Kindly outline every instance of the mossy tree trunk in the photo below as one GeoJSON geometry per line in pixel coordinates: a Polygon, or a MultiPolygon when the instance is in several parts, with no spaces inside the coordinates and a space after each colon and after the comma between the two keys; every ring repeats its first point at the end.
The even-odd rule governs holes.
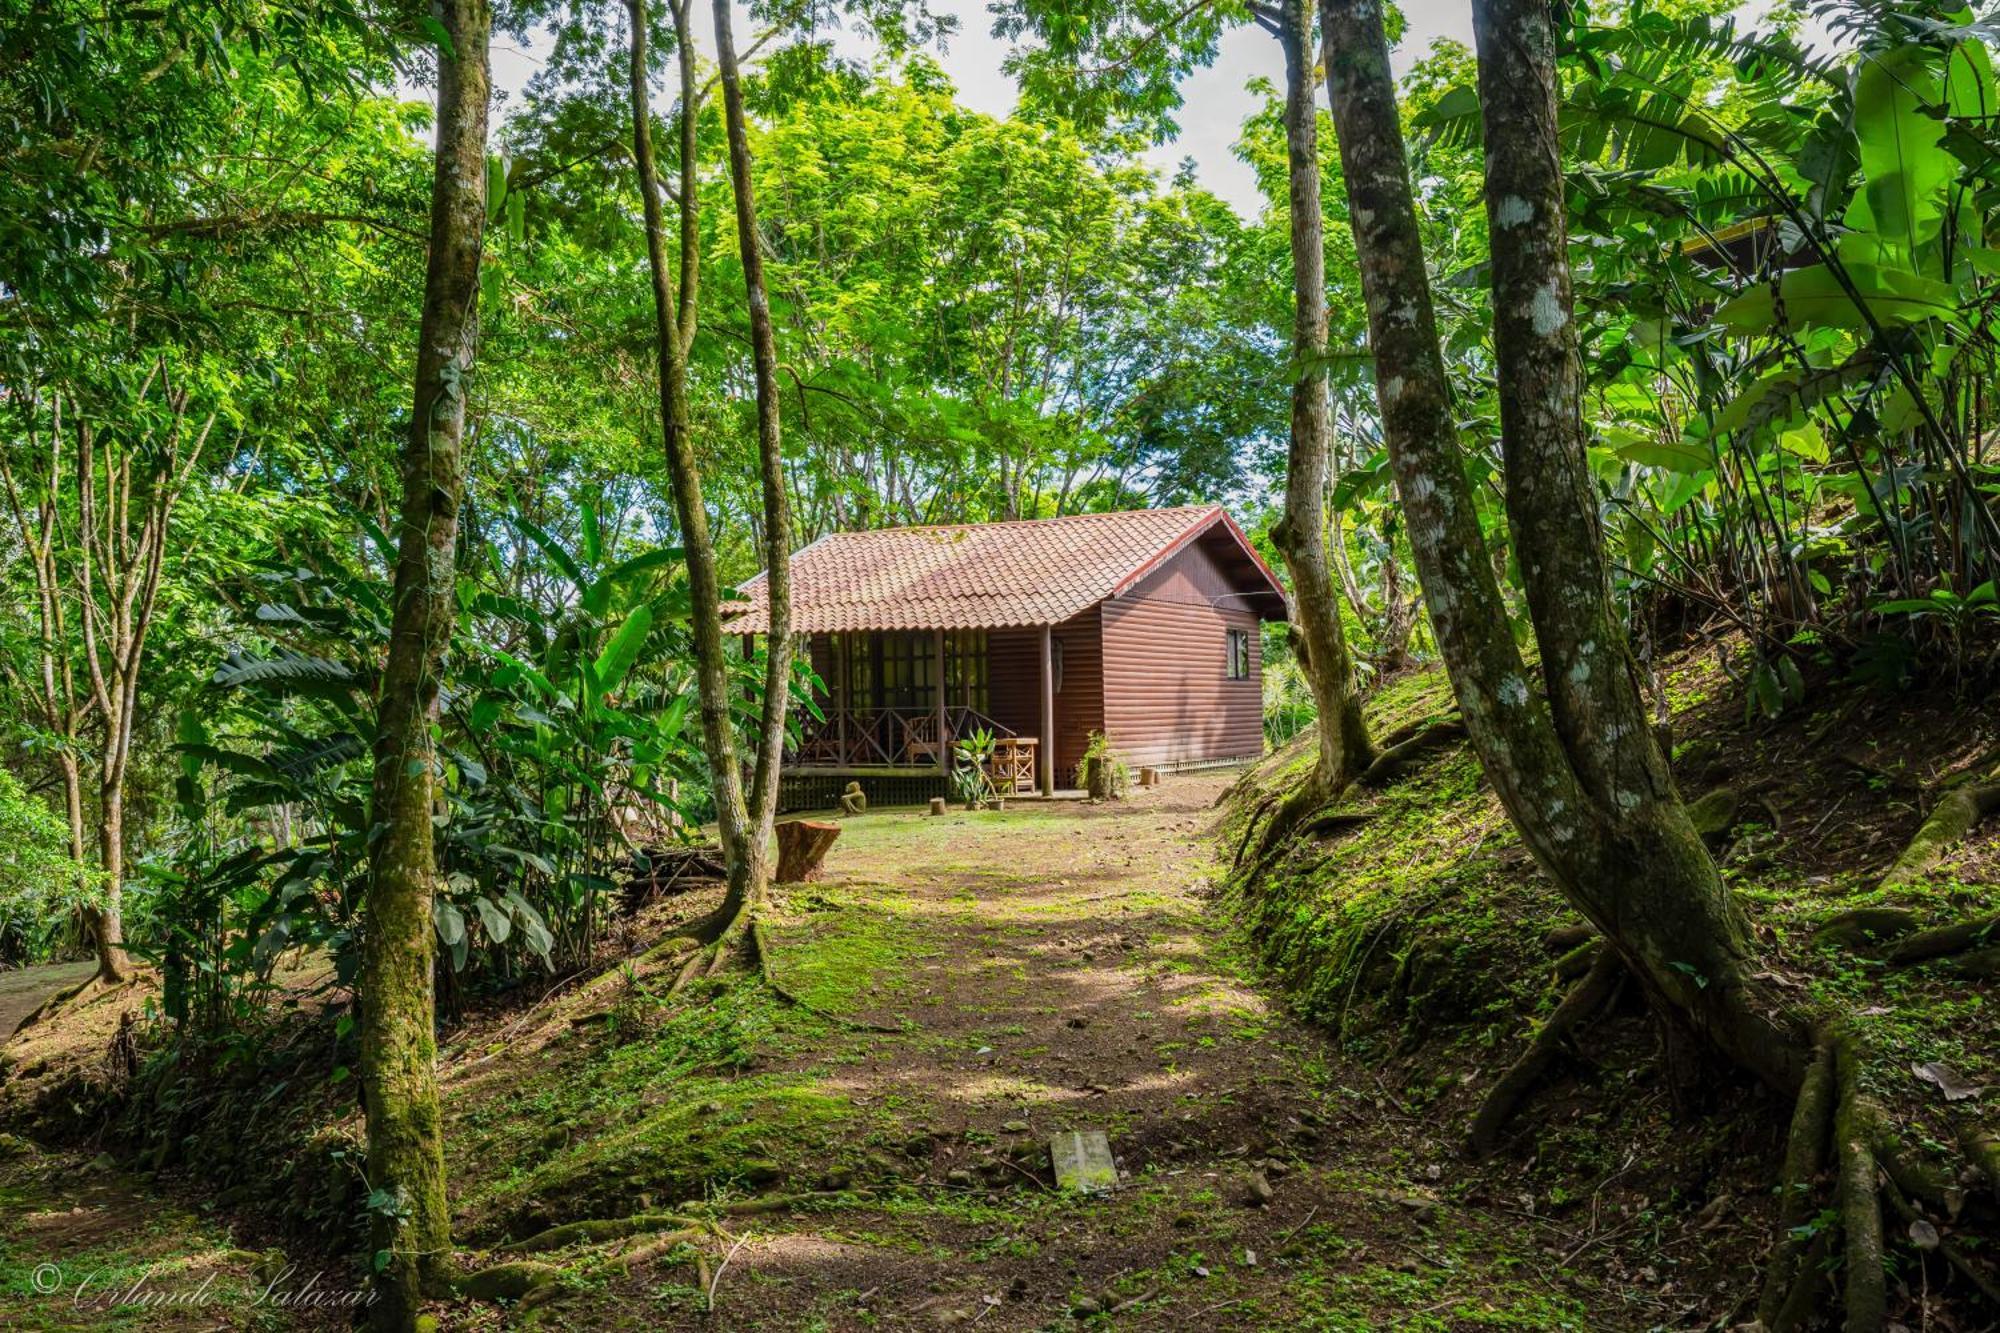
{"type": "Polygon", "coordinates": [[[652,137],[645,0],[626,0],[631,30],[629,77],[635,167],[641,192],[655,310],[658,381],[666,460],[690,581],[691,618],[702,734],[728,876],[726,899],[712,925],[723,944],[744,941],[770,875],[769,849],[791,660],[789,625],[789,506],[781,459],[774,341],[756,238],[747,141],[735,54],[724,17],[718,14],[718,34],[738,228],[751,309],[765,512],[765,552],[771,595],[771,628],[759,746],[747,800],[733,727],[718,570],[693,443],[686,375],[696,316],[694,296],[699,260],[695,120],[699,96],[695,78],[688,0],[671,5],[680,77],[678,225],[678,275],[669,263],[666,225],[652,137]]]}
{"type": "Polygon", "coordinates": [[[741,843],[730,858],[730,889],[725,905],[729,932],[741,934],[751,924],[770,875],[769,850],[774,826],[793,651],[790,623],[790,559],[791,525],[788,481],[784,473],[775,333],[770,312],[756,212],[746,115],[733,36],[731,0],[715,0],[713,10],[739,256],[743,267],[751,338],[764,523],[762,528],[768,622],[764,683],[756,755],[741,843]]]}
{"type": "Polygon", "coordinates": [[[1349,785],[1371,762],[1373,751],[1363,718],[1328,555],[1326,509],[1333,426],[1326,362],[1329,328],[1316,114],[1312,0],[1282,0],[1277,23],[1286,72],[1284,120],[1287,144],[1289,229],[1295,299],[1290,432],[1284,513],[1271,533],[1289,572],[1298,651],[1315,699],[1319,740],[1316,768],[1298,805],[1299,816],[1349,785]]]}
{"type": "Polygon", "coordinates": [[[1538,862],[1628,964],[1656,1004],[1774,1086],[1795,1091],[1811,1049],[1805,1019],[1758,979],[1746,928],[1687,815],[1650,729],[1622,628],[1614,616],[1584,451],[1556,132],[1553,34],[1546,0],[1484,0],[1474,6],[1486,143],[1507,505],[1546,681],[1537,687],[1515,645],[1464,475],[1408,175],[1379,0],[1323,0],[1323,43],[1375,358],[1377,401],[1432,626],[1485,772],[1538,862]]]}
{"type": "Polygon", "coordinates": [[[432,834],[434,755],[431,730],[439,708],[439,667],[456,614],[454,557],[463,480],[462,444],[468,384],[476,347],[478,280],[485,225],[490,16],[486,0],[443,0],[440,12],[451,45],[438,51],[438,107],[428,259],[417,356],[413,419],[405,448],[390,640],[378,703],[372,793],[373,838],[360,983],[360,1050],[367,1132],[368,1182],[376,1200],[370,1227],[380,1297],[370,1309],[377,1328],[413,1329],[424,1293],[438,1289],[447,1275],[449,1244],[435,1047],[432,907],[436,866],[432,834]]]}

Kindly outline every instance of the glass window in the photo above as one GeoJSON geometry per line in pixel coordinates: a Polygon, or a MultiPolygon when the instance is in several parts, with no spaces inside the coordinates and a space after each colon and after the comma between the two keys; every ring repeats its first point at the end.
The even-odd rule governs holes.
{"type": "Polygon", "coordinates": [[[1247,631],[1232,629],[1227,631],[1227,678],[1231,680],[1244,680],[1249,678],[1251,661],[1249,635],[1247,631]]]}

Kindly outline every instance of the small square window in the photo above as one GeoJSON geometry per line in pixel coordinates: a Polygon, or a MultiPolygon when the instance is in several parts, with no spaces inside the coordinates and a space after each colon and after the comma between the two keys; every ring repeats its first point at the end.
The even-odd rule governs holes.
{"type": "Polygon", "coordinates": [[[1249,635],[1247,631],[1232,629],[1227,631],[1227,680],[1247,680],[1250,676],[1251,657],[1249,635]]]}

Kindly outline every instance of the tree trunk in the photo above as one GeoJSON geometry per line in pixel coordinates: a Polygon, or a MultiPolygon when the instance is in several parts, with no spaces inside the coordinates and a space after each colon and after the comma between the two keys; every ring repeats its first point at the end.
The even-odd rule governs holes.
{"type": "Polygon", "coordinates": [[[476,350],[478,281],[485,222],[490,16],[486,0],[443,0],[441,12],[451,43],[438,53],[438,107],[428,261],[418,343],[413,416],[402,466],[402,495],[390,644],[378,699],[371,818],[378,830],[372,849],[360,978],[360,1056],[368,1139],[368,1179],[373,1192],[394,1202],[373,1212],[371,1241],[380,1297],[371,1309],[375,1327],[414,1329],[424,1294],[441,1286],[449,1261],[449,1218],[445,1194],[434,1029],[434,933],[432,909],[436,867],[431,822],[435,775],[431,729],[438,712],[440,663],[456,616],[454,555],[463,482],[462,446],[468,381],[476,350]]]}
{"type": "Polygon", "coordinates": [[[100,792],[99,843],[100,868],[104,877],[104,906],[89,913],[89,924],[94,936],[99,979],[107,983],[117,983],[126,977],[129,965],[123,941],[121,904],[124,861],[123,786],[122,781],[105,783],[100,792]]]}
{"type": "Polygon", "coordinates": [[[739,251],[744,273],[752,345],[763,512],[762,534],[768,611],[767,651],[756,757],[739,875],[734,860],[725,910],[733,912],[728,930],[746,930],[758,906],[768,873],[767,850],[774,824],[794,647],[790,624],[790,559],[791,522],[788,480],[784,473],[776,347],[757,225],[750,153],[738,60],[733,41],[731,0],[714,0],[713,10],[739,251]]]}
{"type": "Polygon", "coordinates": [[[1380,8],[1373,0],[1322,0],[1326,60],[1375,357],[1377,397],[1407,527],[1433,626],[1466,724],[1490,781],[1541,867],[1622,956],[1657,1005],[1777,1088],[1796,1090],[1811,1048],[1802,1018],[1758,982],[1745,928],[1684,810],[1648,727],[1622,630],[1612,614],[1583,454],[1555,128],[1553,43],[1546,0],[1497,0],[1474,7],[1487,144],[1508,505],[1549,689],[1536,688],[1513,640],[1463,472],[1406,164],[1380,8]]]}
{"type": "Polygon", "coordinates": [[[1280,35],[1286,70],[1285,123],[1289,173],[1289,213],[1295,301],[1290,434],[1284,515],[1271,534],[1292,578],[1292,603],[1303,665],[1315,699],[1318,718],[1318,758],[1304,804],[1317,805],[1344,788],[1366,768],[1374,755],[1361,710],[1328,557],[1325,504],[1332,437],[1332,409],[1326,371],[1329,322],[1324,267],[1324,241],[1316,112],[1313,96],[1312,0],[1284,0],[1280,35]]]}

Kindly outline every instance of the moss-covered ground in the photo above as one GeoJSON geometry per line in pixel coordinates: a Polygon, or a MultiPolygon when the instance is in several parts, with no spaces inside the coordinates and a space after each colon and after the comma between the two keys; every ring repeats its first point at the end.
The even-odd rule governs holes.
{"type": "MultiPolygon", "coordinates": [[[[455,1238],[470,1269],[514,1259],[507,1245],[564,1222],[651,1215],[634,1235],[534,1254],[542,1284],[523,1301],[439,1303],[439,1327],[833,1329],[904,1327],[1373,1330],[1725,1328],[1743,1322],[1771,1231],[1771,1194],[1786,1108],[1723,1068],[1681,1066],[1633,996],[1581,1033],[1491,1162],[1467,1163],[1461,1149],[1471,1110],[1562,993],[1547,934],[1576,920],[1531,865],[1463,747],[1439,749],[1388,789],[1345,798],[1367,820],[1285,845],[1253,879],[1231,869],[1247,817],[1310,762],[1302,743],[1244,774],[1185,775],[1111,805],[1019,803],[1000,813],[882,811],[846,821],[822,882],[779,889],[766,922],[770,973],[803,1007],[741,976],[671,994],[674,969],[640,951],[710,903],[699,894],[653,906],[619,932],[635,959],[475,1012],[443,1033],[442,1066],[455,1238]],[[1114,1191],[1086,1198],[1056,1189],[1046,1144],[1066,1129],[1106,1130],[1122,1176],[1114,1191]]],[[[1937,922],[1996,908],[1994,832],[1984,829],[1923,882],[1883,891],[1874,882],[1915,828],[1934,785],[1975,760],[1996,730],[1989,713],[1824,689],[1819,707],[1748,725],[1728,679],[1706,658],[1671,669],[1677,775],[1690,796],[1727,785],[1738,801],[1715,847],[1780,975],[1852,1020],[1864,1038],[1868,1083],[1906,1138],[1945,1162],[1956,1121],[1989,1114],[1991,1098],[1948,1104],[1912,1067],[1938,1061],[1975,1086],[2000,1087],[2000,1041],[1989,988],[1928,966],[1899,972],[1814,939],[1829,913],[1882,901],[1937,922]]],[[[8,1169],[0,1325],[113,1327],[131,1311],[64,1326],[22,1291],[16,1272],[61,1252],[123,1269],[155,1258],[255,1278],[260,1256],[228,1248],[240,1234],[302,1254],[351,1234],[364,1199],[352,1151],[361,1131],[326,1014],[211,1066],[232,1115],[170,1118],[151,1134],[67,1098],[117,1083],[104,1058],[121,1013],[144,1014],[144,988],[104,998],[26,1035],[7,1052],[0,1116],[38,1130],[125,1131],[143,1179],[120,1176],[114,1219],[67,1240],[43,1223],[95,1189],[79,1157],[35,1155],[8,1169]]],[[[1911,1327],[1981,1327],[1954,1276],[1905,1246],[1895,1254],[1896,1307],[1911,1327]]],[[[1383,733],[1450,711],[1442,679],[1413,674],[1378,691],[1370,712],[1383,733]]],[[[1948,1238],[1985,1261],[1992,1240],[1947,1222],[1948,1238]]],[[[281,1319],[238,1305],[226,1319],[281,1319]]]]}

